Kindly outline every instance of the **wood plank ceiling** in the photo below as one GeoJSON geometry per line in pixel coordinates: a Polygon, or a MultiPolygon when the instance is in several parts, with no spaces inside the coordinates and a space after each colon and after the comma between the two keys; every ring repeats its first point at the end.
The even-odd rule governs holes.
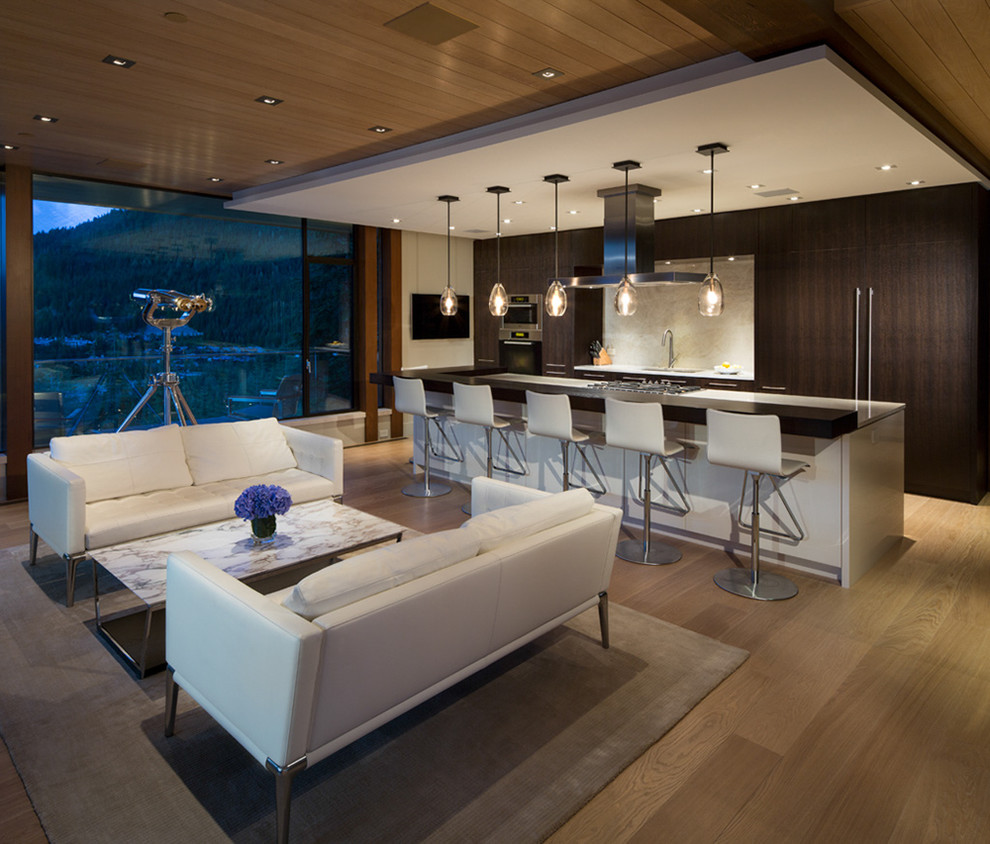
{"type": "Polygon", "coordinates": [[[990,172],[990,138],[982,93],[990,82],[985,64],[975,58],[990,54],[984,1],[840,0],[837,13],[829,0],[726,0],[716,4],[694,0],[437,0],[434,7],[474,25],[458,36],[434,45],[385,25],[422,5],[414,0],[184,0],[159,4],[145,0],[33,0],[3,4],[0,14],[0,143],[19,147],[1,152],[3,161],[41,171],[223,195],[233,191],[448,135],[738,50],[755,59],[813,43],[827,43],[980,168],[990,172]],[[970,60],[946,63],[945,30],[953,26],[965,32],[970,60]],[[105,62],[108,55],[134,61],[129,69],[105,62]],[[546,80],[536,73],[549,66],[564,75],[546,80]],[[274,107],[255,101],[263,95],[283,100],[274,107]],[[41,123],[34,115],[57,117],[57,123],[41,123]]]}

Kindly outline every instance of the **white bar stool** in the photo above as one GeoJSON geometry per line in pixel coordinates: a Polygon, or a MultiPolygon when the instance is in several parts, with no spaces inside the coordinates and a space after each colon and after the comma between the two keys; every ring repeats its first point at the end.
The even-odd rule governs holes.
{"type": "MultiPolygon", "coordinates": [[[[783,458],[779,417],[772,415],[754,415],[719,411],[708,409],[707,414],[708,440],[707,453],[709,464],[744,469],[744,488],[749,475],[753,477],[753,503],[751,553],[751,568],[749,572],[738,568],[725,569],[715,574],[714,581],[719,587],[734,594],[759,600],[781,600],[793,597],[799,592],[794,583],[782,575],[760,572],[759,552],[760,518],[760,481],[765,476],[770,477],[776,491],[781,494],[776,479],[789,479],[807,467],[807,463],[783,458]]],[[[779,495],[803,539],[804,534],[785,499],[779,495]]],[[[742,501],[740,501],[740,523],[742,510],[742,501]]]]}
{"type": "Polygon", "coordinates": [[[644,507],[643,540],[624,540],[617,545],[616,556],[626,561],[649,565],[664,565],[676,562],[683,556],[678,549],[666,543],[651,543],[652,472],[655,458],[660,461],[680,502],[669,506],[680,516],[690,511],[690,506],[683,491],[669,467],[667,459],[684,452],[683,444],[676,442],[668,442],[665,437],[662,406],[659,402],[628,402],[606,397],[605,402],[605,436],[608,445],[639,452],[639,495],[644,507]]]}
{"type": "Polygon", "coordinates": [[[423,481],[411,484],[402,489],[402,493],[408,496],[425,498],[446,495],[451,491],[451,487],[445,484],[431,484],[430,458],[432,449],[430,430],[430,422],[437,424],[438,414],[428,409],[426,405],[425,390],[422,379],[405,378],[393,375],[393,385],[395,400],[395,409],[400,412],[422,417],[424,421],[423,463],[424,469],[423,481]]]}
{"type": "Polygon", "coordinates": [[[525,394],[527,407],[527,429],[529,434],[556,439],[561,442],[562,464],[562,487],[564,491],[570,489],[569,447],[573,442],[576,451],[595,478],[598,487],[584,487],[594,494],[604,494],[606,490],[604,482],[600,474],[589,460],[585,451],[589,439],[588,435],[573,428],[570,401],[566,394],[543,394],[527,390],[525,394]]]}

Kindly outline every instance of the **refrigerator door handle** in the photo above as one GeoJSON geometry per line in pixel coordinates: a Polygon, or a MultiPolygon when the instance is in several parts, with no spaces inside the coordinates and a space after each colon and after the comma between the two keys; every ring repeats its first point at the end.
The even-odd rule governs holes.
{"type": "Polygon", "coordinates": [[[867,375],[867,402],[872,401],[872,308],[874,292],[873,287],[869,288],[868,311],[867,353],[867,364],[868,368],[867,375]]]}
{"type": "Polygon", "coordinates": [[[855,330],[854,353],[854,399],[859,400],[859,383],[860,361],[860,311],[861,289],[857,287],[855,293],[855,330]]]}

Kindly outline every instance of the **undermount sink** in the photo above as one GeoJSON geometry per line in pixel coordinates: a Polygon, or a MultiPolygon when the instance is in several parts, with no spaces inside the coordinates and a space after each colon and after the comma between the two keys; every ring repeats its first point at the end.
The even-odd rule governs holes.
{"type": "Polygon", "coordinates": [[[700,369],[682,368],[644,367],[643,367],[644,371],[655,372],[680,373],[684,374],[701,372],[704,371],[700,369]]]}

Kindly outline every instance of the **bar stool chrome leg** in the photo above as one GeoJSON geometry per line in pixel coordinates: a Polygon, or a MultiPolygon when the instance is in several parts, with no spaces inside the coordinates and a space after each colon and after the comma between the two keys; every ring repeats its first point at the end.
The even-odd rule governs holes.
{"type": "Polygon", "coordinates": [[[448,494],[452,488],[445,484],[431,484],[431,478],[430,459],[432,447],[430,432],[430,419],[422,416],[424,424],[424,443],[423,447],[424,465],[423,481],[412,483],[401,490],[403,494],[412,497],[424,498],[437,497],[448,494]]]}
{"type": "Polygon", "coordinates": [[[681,552],[673,546],[661,542],[653,543],[651,535],[652,464],[652,455],[645,453],[639,453],[639,469],[641,478],[645,475],[646,482],[642,497],[644,509],[644,526],[642,539],[623,540],[617,544],[616,556],[625,561],[648,565],[665,565],[675,563],[682,558],[681,552]]]}
{"type": "Polygon", "coordinates": [[[759,486],[763,473],[754,473],[753,487],[754,503],[752,518],[751,567],[749,571],[738,568],[727,568],[714,575],[714,583],[725,591],[744,597],[767,601],[784,600],[797,596],[798,588],[794,583],[785,577],[774,573],[764,573],[760,571],[759,552],[760,519],[759,504],[759,486]]]}

